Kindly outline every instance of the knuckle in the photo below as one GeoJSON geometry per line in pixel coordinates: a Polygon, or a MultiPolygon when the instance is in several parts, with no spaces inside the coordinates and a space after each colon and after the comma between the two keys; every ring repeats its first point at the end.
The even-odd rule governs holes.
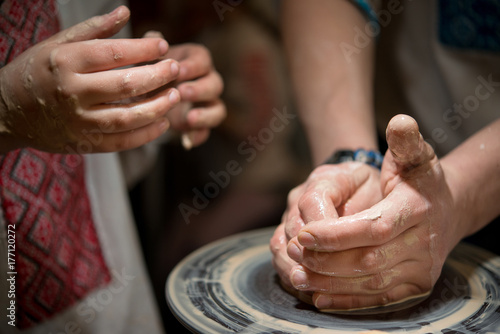
{"type": "Polygon", "coordinates": [[[107,57],[116,62],[118,62],[122,59],[124,55],[123,53],[123,49],[117,44],[113,42],[108,42],[106,51],[107,53],[107,57]]]}
{"type": "Polygon", "coordinates": [[[361,265],[360,271],[367,273],[373,273],[380,269],[381,268],[384,261],[383,262],[383,257],[384,257],[382,253],[378,248],[373,248],[375,249],[364,250],[364,254],[362,256],[360,265],[361,265]]]}
{"type": "Polygon", "coordinates": [[[301,188],[299,187],[295,187],[289,192],[287,200],[288,204],[294,203],[296,199],[299,195],[301,191],[301,188]]]}
{"type": "Polygon", "coordinates": [[[60,48],[56,47],[57,48],[52,49],[49,54],[49,70],[53,73],[57,72],[61,66],[64,62],[65,58],[64,52],[60,52],[60,48]]]}
{"type": "Polygon", "coordinates": [[[119,89],[122,95],[125,96],[135,96],[136,90],[134,83],[132,79],[132,75],[129,71],[123,75],[119,84],[119,89]]]}
{"type": "Polygon", "coordinates": [[[378,244],[382,244],[386,242],[392,238],[393,237],[394,229],[392,224],[388,222],[383,220],[380,220],[376,223],[371,225],[371,236],[373,241],[378,244]]]}
{"type": "Polygon", "coordinates": [[[69,85],[58,85],[56,88],[56,92],[57,98],[61,101],[66,101],[70,99],[75,96],[74,95],[73,92],[69,89],[69,85]]]}
{"type": "Polygon", "coordinates": [[[297,217],[293,217],[286,221],[285,224],[285,234],[286,236],[289,240],[296,236],[300,230],[304,225],[302,221],[297,217]]]}
{"type": "Polygon", "coordinates": [[[321,195],[318,190],[314,189],[310,190],[308,190],[299,198],[298,203],[299,210],[302,211],[308,208],[314,207],[314,206],[318,204],[318,199],[321,195]]]}

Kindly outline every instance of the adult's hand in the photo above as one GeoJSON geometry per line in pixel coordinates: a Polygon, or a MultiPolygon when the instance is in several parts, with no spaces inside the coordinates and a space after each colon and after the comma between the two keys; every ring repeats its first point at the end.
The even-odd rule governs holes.
{"type": "Polygon", "coordinates": [[[92,18],[59,33],[27,50],[0,70],[0,150],[5,151],[28,146],[47,151],[65,153],[76,152],[81,153],[117,151],[139,146],[156,138],[169,127],[165,114],[180,101],[180,93],[174,88],[162,90],[147,98],[136,100],[134,98],[155,90],[176,79],[180,73],[178,61],[168,59],[149,65],[128,67],[133,64],[152,62],[168,52],[168,42],[159,38],[129,39],[107,39],[122,29],[129,19],[130,11],[122,5],[109,14],[92,18]],[[81,146],[82,141],[90,145],[81,146]]]}
{"type": "Polygon", "coordinates": [[[417,124],[410,116],[398,115],[390,121],[386,133],[389,150],[386,154],[381,174],[381,182],[384,199],[368,209],[349,216],[322,219],[306,224],[288,244],[288,256],[297,263],[290,271],[290,283],[296,290],[313,292],[313,305],[322,310],[340,310],[384,305],[429,293],[438,278],[447,255],[465,234],[457,223],[459,219],[445,174],[433,150],[423,139],[419,133],[417,124]]]}
{"type": "Polygon", "coordinates": [[[293,189],[288,196],[287,208],[283,216],[283,221],[288,241],[295,236],[300,229],[310,222],[330,218],[353,214],[369,207],[379,201],[382,197],[380,185],[380,172],[375,168],[360,162],[344,162],[346,163],[321,165],[315,169],[304,183],[293,189]]]}
{"type": "MultiPolygon", "coordinates": [[[[380,184],[380,172],[375,168],[360,162],[346,162],[340,164],[319,166],[313,171],[305,182],[291,191],[288,196],[287,208],[283,216],[282,221],[271,240],[271,249],[273,253],[273,264],[281,278],[282,285],[291,292],[295,290],[290,281],[290,272],[298,264],[287,255],[287,246],[291,239],[295,238],[300,230],[309,223],[356,213],[369,207],[382,199],[382,194],[380,184]]],[[[300,294],[306,301],[310,300],[310,294],[294,292],[300,294]]]]}

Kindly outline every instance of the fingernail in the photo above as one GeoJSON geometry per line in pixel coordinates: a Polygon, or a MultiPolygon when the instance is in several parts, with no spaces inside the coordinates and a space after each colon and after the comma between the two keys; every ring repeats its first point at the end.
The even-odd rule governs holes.
{"type": "Polygon", "coordinates": [[[177,62],[173,61],[171,64],[171,75],[176,76],[178,76],[179,72],[179,66],[177,62]]]}
{"type": "Polygon", "coordinates": [[[177,103],[179,100],[179,93],[176,89],[172,89],[169,94],[168,97],[170,102],[175,103],[177,103]]]}
{"type": "Polygon", "coordinates": [[[302,246],[309,248],[315,248],[317,247],[317,243],[316,239],[313,235],[308,232],[300,232],[298,236],[298,240],[302,246]]]}
{"type": "Polygon", "coordinates": [[[182,146],[183,146],[185,150],[189,150],[194,146],[193,143],[192,137],[192,133],[183,133],[181,137],[182,146]]]}
{"type": "Polygon", "coordinates": [[[168,48],[168,44],[165,40],[161,40],[159,43],[158,47],[159,47],[160,54],[163,55],[167,53],[168,48]]]}
{"type": "Polygon", "coordinates": [[[321,309],[331,308],[333,303],[333,300],[331,296],[325,295],[319,295],[318,299],[317,297],[314,303],[316,307],[316,308],[321,309]]]}
{"type": "Polygon", "coordinates": [[[301,262],[302,258],[302,254],[299,248],[294,242],[290,242],[287,247],[287,253],[291,259],[297,262],[301,262]]]}
{"type": "Polygon", "coordinates": [[[293,285],[296,289],[305,289],[309,287],[309,281],[306,273],[303,269],[299,268],[298,268],[294,270],[293,271],[291,275],[291,281],[293,285]]]}

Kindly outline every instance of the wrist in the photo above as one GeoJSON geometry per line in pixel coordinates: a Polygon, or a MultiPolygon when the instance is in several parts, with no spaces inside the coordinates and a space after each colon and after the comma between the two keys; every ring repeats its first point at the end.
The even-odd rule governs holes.
{"type": "Polygon", "coordinates": [[[354,161],[362,162],[380,170],[383,162],[383,155],[377,150],[364,150],[366,149],[348,150],[343,149],[341,150],[337,150],[327,159],[322,164],[335,164],[354,161]]]}
{"type": "Polygon", "coordinates": [[[445,158],[441,159],[441,165],[453,201],[455,225],[459,232],[461,238],[464,238],[477,232],[489,222],[488,218],[483,217],[488,208],[482,207],[488,200],[482,200],[478,201],[477,198],[480,197],[478,189],[474,189],[463,174],[458,162],[445,158]]]}

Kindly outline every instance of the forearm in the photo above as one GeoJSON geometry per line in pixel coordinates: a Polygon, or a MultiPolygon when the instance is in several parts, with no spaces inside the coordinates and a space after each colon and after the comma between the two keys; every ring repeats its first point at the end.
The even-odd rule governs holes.
{"type": "Polygon", "coordinates": [[[500,208],[498,204],[500,200],[500,119],[482,130],[444,157],[441,162],[447,176],[447,180],[455,202],[455,206],[460,212],[461,221],[457,221],[464,233],[463,237],[474,233],[484,227],[496,217],[500,215],[500,208]]]}
{"type": "Polygon", "coordinates": [[[374,40],[349,56],[345,53],[347,45],[354,47],[356,34],[354,27],[365,28],[366,20],[358,9],[347,1],[317,0],[313,2],[306,2],[298,0],[288,0],[283,3],[283,27],[284,41],[290,67],[290,71],[298,110],[306,131],[311,149],[313,161],[316,165],[325,160],[334,150],[344,148],[354,149],[358,148],[373,149],[377,148],[376,134],[372,99],[374,40]]]}

